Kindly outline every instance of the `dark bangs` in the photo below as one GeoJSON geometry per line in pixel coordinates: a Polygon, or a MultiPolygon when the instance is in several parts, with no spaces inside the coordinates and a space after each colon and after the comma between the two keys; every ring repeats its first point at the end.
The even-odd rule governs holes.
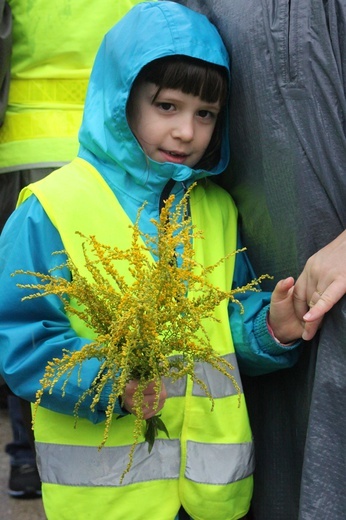
{"type": "Polygon", "coordinates": [[[220,102],[221,107],[225,105],[227,99],[228,85],[227,70],[223,67],[219,66],[203,61],[179,55],[175,55],[152,61],[143,68],[139,75],[138,79],[153,83],[159,87],[158,94],[161,89],[179,89],[186,94],[190,94],[194,96],[199,96],[202,100],[211,103],[220,102]]]}

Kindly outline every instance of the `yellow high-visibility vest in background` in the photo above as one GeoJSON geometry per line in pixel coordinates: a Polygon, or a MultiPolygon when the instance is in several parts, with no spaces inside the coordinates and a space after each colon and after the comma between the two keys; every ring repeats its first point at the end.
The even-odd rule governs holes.
{"type": "Polygon", "coordinates": [[[13,47],[11,63],[11,78],[8,107],[6,112],[4,124],[0,129],[0,173],[24,169],[58,167],[70,161],[76,156],[78,149],[78,131],[80,126],[88,80],[97,50],[105,33],[132,7],[141,0],[59,0],[59,2],[50,2],[46,0],[9,0],[13,18],[13,47]]]}

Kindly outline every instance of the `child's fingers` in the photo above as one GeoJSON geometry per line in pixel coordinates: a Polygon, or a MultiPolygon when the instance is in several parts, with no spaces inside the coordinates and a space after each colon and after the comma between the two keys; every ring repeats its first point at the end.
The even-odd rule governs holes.
{"type": "MultiPolygon", "coordinates": [[[[142,412],[143,410],[143,418],[147,419],[153,416],[163,408],[165,401],[167,397],[167,392],[165,386],[163,382],[161,383],[161,387],[159,395],[157,395],[155,382],[150,382],[143,392],[144,395],[142,412]]],[[[124,408],[131,413],[135,415],[135,408],[134,395],[136,390],[138,386],[138,381],[132,379],[126,386],[126,390],[124,395],[122,399],[124,408]]]]}
{"type": "Polygon", "coordinates": [[[293,291],[294,285],[294,281],[293,277],[288,277],[288,278],[281,280],[277,283],[273,292],[272,299],[273,303],[277,303],[283,300],[293,291]]]}

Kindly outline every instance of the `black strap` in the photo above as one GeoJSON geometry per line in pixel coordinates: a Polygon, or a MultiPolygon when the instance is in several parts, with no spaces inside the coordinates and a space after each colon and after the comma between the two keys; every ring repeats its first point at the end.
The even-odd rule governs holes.
{"type": "Polygon", "coordinates": [[[163,207],[165,202],[168,198],[172,190],[175,183],[176,182],[172,179],[170,179],[165,186],[162,192],[160,197],[159,208],[159,212],[161,212],[161,210],[163,207]]]}
{"type": "Polygon", "coordinates": [[[179,520],[190,520],[190,517],[183,508],[184,507],[181,507],[178,514],[179,520]]]}

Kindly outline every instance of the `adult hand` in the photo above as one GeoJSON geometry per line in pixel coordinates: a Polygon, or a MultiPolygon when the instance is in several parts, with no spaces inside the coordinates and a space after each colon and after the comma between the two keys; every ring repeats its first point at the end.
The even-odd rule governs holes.
{"type": "Polygon", "coordinates": [[[294,305],[297,316],[305,322],[304,332],[302,337],[306,340],[312,339],[321,325],[324,315],[343,297],[346,292],[346,230],[333,241],[309,258],[301,274],[297,279],[294,290],[294,305]]]}
{"type": "MultiPolygon", "coordinates": [[[[167,395],[165,386],[163,382],[161,382],[161,387],[159,395],[157,395],[155,382],[151,382],[143,391],[144,397],[142,410],[143,414],[143,419],[148,419],[152,417],[159,411],[163,408],[167,395]]],[[[126,385],[126,389],[124,394],[122,398],[122,405],[127,411],[136,415],[136,412],[134,406],[134,395],[137,389],[138,385],[138,380],[132,380],[126,385]]]]}

